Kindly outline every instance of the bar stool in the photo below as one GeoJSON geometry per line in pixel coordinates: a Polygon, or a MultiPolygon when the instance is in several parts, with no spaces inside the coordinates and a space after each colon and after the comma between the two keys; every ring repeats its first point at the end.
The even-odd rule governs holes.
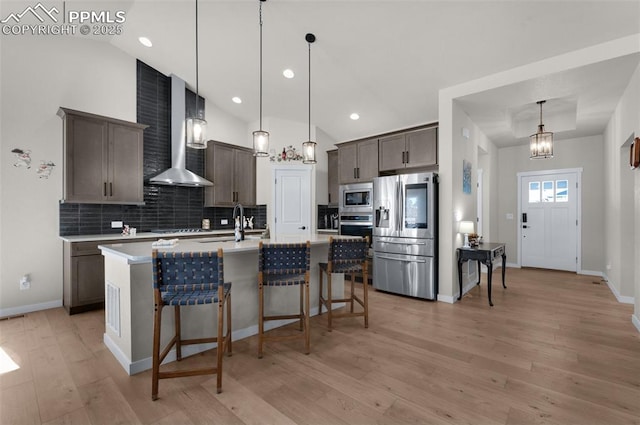
{"type": "Polygon", "coordinates": [[[231,339],[231,282],[224,282],[223,255],[222,248],[215,252],[189,252],[181,253],[152,251],[153,280],[155,303],[152,380],[152,400],[157,400],[159,379],[210,374],[217,374],[217,392],[221,393],[223,351],[231,355],[232,344],[231,339]],[[182,345],[210,343],[217,342],[217,367],[160,372],[160,365],[172,348],[176,346],[176,357],[179,362],[182,358],[182,345]],[[192,339],[182,339],[180,321],[181,307],[185,307],[206,304],[217,305],[217,332],[215,337],[192,339]],[[163,306],[174,306],[175,316],[175,335],[160,353],[160,343],[163,306]],[[224,311],[226,307],[226,335],[223,334],[224,311]]]}
{"type": "Polygon", "coordinates": [[[328,314],[328,329],[332,331],[332,319],[346,317],[364,317],[364,327],[368,329],[368,263],[367,254],[369,243],[367,238],[343,238],[335,239],[330,236],[329,243],[328,263],[319,263],[319,307],[318,314],[322,314],[322,307],[326,307],[328,314]],[[332,273],[338,273],[349,274],[351,283],[350,294],[347,298],[333,299],[332,290],[332,273]],[[363,284],[363,294],[362,298],[356,295],[354,289],[354,281],[356,276],[361,276],[363,284]],[[332,308],[333,303],[349,303],[349,312],[333,313],[332,308]],[[323,276],[326,272],[327,276],[327,297],[323,297],[323,276]],[[361,311],[354,311],[354,302],[358,303],[364,309],[361,311]]]}
{"type": "Polygon", "coordinates": [[[259,323],[258,358],[263,358],[263,346],[266,341],[277,341],[297,339],[304,339],[306,355],[310,353],[310,342],[309,299],[310,241],[304,243],[290,244],[282,243],[264,244],[263,242],[259,242],[259,265],[258,278],[259,300],[259,323]],[[264,286],[270,287],[287,286],[300,286],[300,305],[298,314],[290,314],[265,316],[264,311],[264,286]],[[284,335],[264,335],[264,321],[299,319],[300,331],[305,333],[284,335]]]}

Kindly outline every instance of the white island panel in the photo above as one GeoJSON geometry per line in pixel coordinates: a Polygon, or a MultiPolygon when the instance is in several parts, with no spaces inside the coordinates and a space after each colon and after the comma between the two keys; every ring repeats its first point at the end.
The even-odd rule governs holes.
{"type": "MultiPolygon", "coordinates": [[[[119,330],[113,329],[109,324],[113,320],[108,316],[104,342],[128,373],[134,374],[151,368],[154,308],[151,257],[152,247],[150,242],[133,243],[99,246],[105,258],[105,286],[112,285],[119,289],[119,300],[107,298],[105,309],[107,315],[119,311],[119,330]],[[109,304],[118,301],[118,308],[109,304]]],[[[204,239],[180,240],[175,247],[158,249],[165,252],[216,251],[220,246],[223,250],[225,280],[232,282],[232,337],[235,341],[258,333],[258,295],[257,284],[259,239],[249,239],[239,242],[204,239]]],[[[291,243],[311,241],[310,295],[311,315],[318,315],[318,262],[327,262],[329,235],[312,235],[308,237],[296,236],[279,236],[263,241],[267,243],[291,243]]],[[[182,309],[182,332],[184,338],[197,338],[214,335],[217,323],[216,308],[211,306],[195,306],[182,309]]],[[[297,313],[299,306],[299,288],[284,287],[280,288],[268,288],[265,292],[265,314],[280,314],[297,313]]],[[[162,344],[166,346],[173,334],[174,320],[172,308],[163,308],[162,344]]],[[[333,296],[342,298],[344,289],[343,274],[333,274],[333,296]]],[[[215,344],[183,346],[183,355],[186,356],[213,348],[215,344]]],[[[265,329],[272,329],[295,320],[266,322],[265,329]]],[[[167,356],[165,362],[176,360],[174,351],[167,356]]]]}

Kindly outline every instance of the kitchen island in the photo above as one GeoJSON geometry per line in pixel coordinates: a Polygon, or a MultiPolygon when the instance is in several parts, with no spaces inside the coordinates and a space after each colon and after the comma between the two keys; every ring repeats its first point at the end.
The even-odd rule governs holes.
{"type": "MultiPolygon", "coordinates": [[[[153,319],[154,304],[151,257],[152,253],[152,241],[99,245],[104,257],[105,281],[105,326],[104,343],[130,375],[152,368],[153,319]]],[[[169,252],[215,251],[219,248],[223,249],[225,281],[232,282],[232,337],[235,341],[258,333],[258,289],[257,285],[259,237],[247,237],[244,241],[236,242],[227,238],[208,237],[198,239],[180,240],[174,247],[162,247],[157,250],[169,252]]],[[[309,236],[293,236],[279,235],[262,241],[266,243],[284,243],[311,242],[310,289],[310,315],[318,315],[318,262],[327,262],[329,235],[314,234],[309,236]]],[[[215,309],[210,306],[195,306],[182,311],[182,333],[184,338],[200,338],[213,334],[217,321],[215,309]]],[[[282,314],[289,311],[295,313],[299,306],[299,291],[281,287],[269,289],[265,295],[265,314],[272,314],[272,310],[282,314]]],[[[162,335],[162,346],[166,345],[173,334],[173,308],[163,312],[162,335]]],[[[201,344],[183,347],[183,357],[214,348],[216,344],[201,344]]],[[[333,296],[342,296],[344,286],[342,274],[336,274],[333,278],[333,296]]],[[[285,325],[296,320],[267,322],[265,330],[285,325]]],[[[175,352],[171,352],[164,362],[175,361],[175,352]]]]}

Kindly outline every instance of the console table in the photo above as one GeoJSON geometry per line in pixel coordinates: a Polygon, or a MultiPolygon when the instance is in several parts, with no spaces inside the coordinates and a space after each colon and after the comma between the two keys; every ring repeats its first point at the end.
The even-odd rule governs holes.
{"type": "Polygon", "coordinates": [[[458,300],[461,300],[462,294],[462,262],[475,260],[478,264],[478,280],[477,285],[480,285],[481,274],[480,263],[487,265],[488,295],[489,305],[493,306],[491,297],[492,285],[492,276],[493,262],[498,256],[502,256],[502,285],[506,290],[505,280],[506,258],[505,243],[484,243],[478,246],[467,248],[462,247],[457,248],[458,266],[458,273],[460,289],[458,300]]]}

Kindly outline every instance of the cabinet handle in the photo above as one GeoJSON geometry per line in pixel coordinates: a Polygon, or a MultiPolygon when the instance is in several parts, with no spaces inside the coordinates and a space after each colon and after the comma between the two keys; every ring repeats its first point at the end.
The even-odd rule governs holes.
{"type": "Polygon", "coordinates": [[[329,193],[328,196],[328,202],[330,205],[331,201],[331,193],[329,193]]]}
{"type": "Polygon", "coordinates": [[[353,171],[353,178],[356,179],[357,177],[357,176],[356,172],[357,168],[354,168],[353,171]]]}
{"type": "Polygon", "coordinates": [[[104,182],[103,189],[103,196],[107,197],[107,182],[104,182]]]}
{"type": "Polygon", "coordinates": [[[403,151],[402,154],[402,164],[405,164],[405,151],[403,151]]]}
{"type": "Polygon", "coordinates": [[[110,189],[110,196],[113,196],[113,186],[112,182],[109,183],[110,189]]]}
{"type": "Polygon", "coordinates": [[[404,152],[406,153],[406,164],[409,164],[409,151],[404,152]]]}
{"type": "Polygon", "coordinates": [[[356,177],[358,180],[360,177],[360,170],[359,172],[360,168],[358,167],[355,169],[357,170],[356,177]]]}

